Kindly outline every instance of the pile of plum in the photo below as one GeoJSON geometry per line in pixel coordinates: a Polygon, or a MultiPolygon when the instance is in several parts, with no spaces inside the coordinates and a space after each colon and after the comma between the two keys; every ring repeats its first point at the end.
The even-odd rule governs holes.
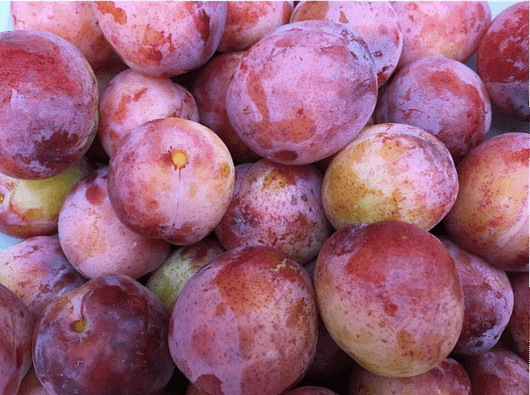
{"type": "Polygon", "coordinates": [[[0,394],[5,395],[280,395],[443,394],[462,395],[525,395],[529,389],[529,49],[529,3],[514,3],[493,18],[488,1],[415,2],[307,1],[29,2],[11,2],[12,30],[0,33],[0,232],[18,241],[0,252],[0,394]]]}

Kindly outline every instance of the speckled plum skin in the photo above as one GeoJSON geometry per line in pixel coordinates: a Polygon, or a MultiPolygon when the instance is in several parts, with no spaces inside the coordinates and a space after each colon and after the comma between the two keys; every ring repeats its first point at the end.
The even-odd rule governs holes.
{"type": "Polygon", "coordinates": [[[497,15],[482,38],[476,54],[476,63],[477,71],[484,82],[493,103],[502,111],[517,119],[530,121],[529,92],[529,3],[522,1],[507,8],[497,15]]]}
{"type": "Polygon", "coordinates": [[[301,379],[314,354],[317,336],[317,311],[314,290],[309,275],[302,267],[279,250],[262,246],[234,248],[213,260],[197,272],[184,287],[175,304],[169,325],[169,343],[171,354],[178,367],[195,386],[209,394],[215,395],[230,394],[268,395],[279,394],[288,389],[301,379]]]}
{"type": "Polygon", "coordinates": [[[471,384],[467,373],[464,367],[458,362],[452,358],[447,358],[438,365],[425,373],[411,377],[386,377],[376,375],[359,366],[355,368],[352,374],[348,395],[364,395],[377,394],[382,395],[386,394],[391,395],[434,394],[467,395],[471,395],[471,384]]]}
{"type": "Polygon", "coordinates": [[[491,126],[492,116],[491,103],[485,85],[477,74],[472,69],[460,62],[441,56],[429,56],[410,63],[398,72],[379,99],[375,112],[375,123],[393,122],[413,125],[433,134],[446,145],[456,164],[474,148],[483,142],[491,126]]]}
{"type": "Polygon", "coordinates": [[[98,120],[98,93],[95,75],[87,61],[75,46],[62,38],[49,32],[34,30],[14,30],[0,33],[0,73],[3,77],[0,92],[0,124],[2,125],[0,137],[0,172],[15,178],[30,179],[41,179],[51,177],[60,173],[75,163],[85,154],[95,137],[98,120]]]}
{"type": "Polygon", "coordinates": [[[386,1],[371,2],[365,1],[299,1],[296,6],[291,16],[291,22],[306,20],[326,20],[346,24],[362,36],[369,48],[375,63],[378,81],[378,87],[382,86],[390,77],[396,68],[401,54],[403,43],[403,37],[399,23],[399,19],[390,2],[386,1]]]}
{"type": "Polygon", "coordinates": [[[227,250],[240,246],[263,245],[273,247],[284,252],[303,265],[315,258],[322,245],[332,233],[333,228],[326,217],[320,196],[323,174],[311,164],[295,166],[278,164],[267,159],[262,159],[252,164],[244,164],[236,166],[236,182],[231,202],[222,219],[215,229],[215,233],[218,239],[227,250]]]}
{"type": "Polygon", "coordinates": [[[483,36],[486,32],[491,22],[491,10],[487,1],[438,1],[434,2],[426,1],[392,1],[391,3],[397,13],[403,36],[403,50],[397,68],[399,69],[416,60],[426,56],[441,55],[462,62],[467,61],[476,51],[483,36]]]}
{"type": "Polygon", "coordinates": [[[86,280],[71,264],[62,251],[58,238],[54,236],[38,236],[25,239],[11,246],[0,252],[0,283],[7,287],[19,297],[26,305],[35,318],[40,315],[48,303],[60,296],[84,284],[86,280]]]}
{"type": "Polygon", "coordinates": [[[136,127],[148,121],[159,118],[176,117],[199,122],[199,114],[196,101],[190,92],[182,86],[175,83],[170,78],[160,78],[148,76],[128,68],[111,79],[102,94],[100,102],[100,121],[98,131],[99,138],[106,153],[111,156],[122,137],[136,127]]]}
{"type": "Polygon", "coordinates": [[[109,200],[107,184],[108,167],[101,167],[75,184],[66,197],[59,216],[58,225],[58,234],[61,247],[69,261],[78,271],[88,278],[111,274],[125,274],[136,279],[156,269],[163,263],[170,253],[171,244],[165,240],[144,237],[126,227],[116,215],[109,200]]]}
{"type": "Polygon", "coordinates": [[[471,383],[472,393],[484,395],[501,395],[528,394],[529,388],[529,369],[528,360],[527,362],[511,351],[500,347],[495,347],[486,352],[469,358],[464,361],[464,366],[468,373],[471,383]]]}
{"type": "Polygon", "coordinates": [[[227,8],[225,28],[217,49],[218,52],[227,53],[246,50],[266,35],[280,26],[288,23],[294,6],[294,1],[226,1],[227,8]]]}
{"type": "Polygon", "coordinates": [[[455,203],[443,221],[447,233],[453,241],[469,252],[483,257],[492,264],[506,271],[528,271],[529,259],[529,150],[529,134],[511,132],[495,136],[485,141],[469,153],[457,167],[460,189],[455,203]]]}
{"type": "Polygon", "coordinates": [[[490,349],[498,342],[510,319],[514,305],[514,293],[509,279],[504,271],[495,267],[481,257],[469,253],[445,236],[438,237],[449,251],[456,265],[463,288],[465,308],[463,326],[457,343],[451,353],[458,355],[477,355],[490,349]]]}
{"type": "Polygon", "coordinates": [[[10,5],[11,20],[15,30],[25,30],[30,29],[48,31],[61,37],[75,45],[85,57],[93,69],[97,69],[109,61],[114,52],[104,36],[95,17],[90,1],[75,1],[71,2],[61,1],[12,1],[10,5]]]}
{"type": "Polygon", "coordinates": [[[354,138],[366,124],[375,107],[377,96],[377,77],[374,61],[365,42],[360,35],[345,25],[322,20],[309,20],[282,25],[250,48],[241,60],[228,87],[226,103],[229,120],[241,139],[254,151],[263,157],[279,163],[296,165],[316,162],[336,152],[354,138]]]}
{"type": "Polygon", "coordinates": [[[451,208],[457,198],[458,184],[456,168],[449,152],[445,145],[433,135],[417,127],[403,124],[381,123],[364,128],[358,136],[335,156],[325,171],[322,186],[322,201],[327,217],[336,229],[348,224],[361,222],[371,223],[383,220],[398,220],[414,224],[425,230],[429,230],[439,223],[451,208]]]}
{"type": "Polygon", "coordinates": [[[164,305],[140,283],[125,275],[108,275],[92,279],[80,287],[56,299],[47,306],[35,327],[33,353],[33,361],[36,374],[49,395],[90,394],[98,395],[105,394],[125,395],[132,394],[158,394],[168,382],[175,368],[168,349],[167,334],[170,314],[164,305]]]}
{"type": "Polygon", "coordinates": [[[0,392],[3,395],[16,395],[22,379],[29,370],[32,364],[32,358],[31,349],[32,345],[33,317],[25,303],[14,293],[2,284],[0,284],[0,392]]]}
{"type": "Polygon", "coordinates": [[[177,245],[188,245],[198,242],[214,230],[228,207],[233,193],[235,180],[235,169],[230,153],[220,138],[212,131],[199,123],[179,118],[165,118],[146,122],[129,133],[120,141],[110,162],[107,183],[110,202],[118,218],[130,229],[144,236],[162,239],[177,245]]]}
{"type": "Polygon", "coordinates": [[[240,138],[231,124],[226,109],[226,98],[228,86],[235,71],[245,52],[245,51],[224,53],[214,57],[202,68],[194,82],[190,88],[192,94],[196,101],[198,107],[200,123],[211,129],[219,135],[230,151],[235,163],[239,164],[244,163],[255,162],[261,158],[258,154],[251,150],[240,138]]]}
{"type": "Polygon", "coordinates": [[[523,272],[515,275],[511,280],[514,296],[514,308],[507,328],[512,338],[514,344],[515,350],[520,357],[527,361],[529,360],[529,339],[530,333],[529,329],[530,301],[530,297],[529,276],[528,272],[523,272]]]}
{"type": "Polygon", "coordinates": [[[94,166],[85,155],[77,162],[59,174],[45,179],[29,180],[20,179],[0,174],[0,232],[18,238],[28,238],[37,236],[57,234],[58,219],[62,205],[71,187],[79,180],[94,170],[94,166]]]}
{"type": "Polygon", "coordinates": [[[333,234],[323,246],[317,258],[314,283],[320,314],[330,334],[339,346],[364,368],[375,374],[388,377],[408,377],[424,373],[441,363],[450,353],[457,341],[462,327],[464,312],[463,292],[455,265],[445,246],[434,236],[417,226],[398,221],[382,221],[372,224],[355,224],[344,226],[333,234]]]}
{"type": "Polygon", "coordinates": [[[139,2],[127,1],[94,1],[92,4],[94,12],[103,33],[116,52],[129,67],[139,72],[156,77],[171,77],[186,73],[203,65],[215,52],[224,30],[226,19],[226,1],[207,1],[203,2],[189,1],[168,2],[162,1],[139,2]]]}

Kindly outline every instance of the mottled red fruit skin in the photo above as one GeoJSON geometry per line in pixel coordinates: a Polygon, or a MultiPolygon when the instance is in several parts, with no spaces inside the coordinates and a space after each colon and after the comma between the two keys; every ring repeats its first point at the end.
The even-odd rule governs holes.
{"type": "Polygon", "coordinates": [[[529,391],[529,368],[528,361],[524,360],[516,354],[506,349],[498,347],[494,347],[486,352],[466,359],[463,364],[469,376],[471,384],[472,394],[489,395],[513,395],[515,394],[528,395],[529,391]]]}
{"type": "Polygon", "coordinates": [[[62,251],[57,235],[51,236],[38,236],[29,238],[11,246],[0,252],[0,283],[7,287],[19,297],[27,306],[34,317],[38,317],[49,303],[56,298],[84,284],[86,280],[70,263],[62,251]]]}
{"type": "Polygon", "coordinates": [[[226,107],[230,122],[241,139],[255,152],[261,156],[279,163],[295,165],[313,163],[336,152],[353,139],[365,125],[373,111],[377,98],[377,76],[373,58],[365,42],[359,34],[345,25],[321,20],[309,20],[282,25],[255,44],[246,52],[235,71],[227,90],[226,107]]]}
{"type": "Polygon", "coordinates": [[[491,102],[483,82],[472,69],[460,62],[441,56],[429,56],[410,63],[398,72],[380,97],[375,110],[375,123],[401,123],[416,126],[434,135],[446,145],[456,164],[474,148],[483,142],[491,126],[492,116],[491,102]]]}
{"type": "Polygon", "coordinates": [[[311,280],[305,269],[283,253],[270,247],[256,246],[236,248],[221,255],[202,268],[187,282],[176,301],[172,314],[169,329],[169,342],[171,354],[178,367],[195,386],[209,394],[216,395],[229,394],[233,395],[242,394],[264,395],[279,394],[296,384],[303,376],[314,354],[317,337],[317,312],[314,292],[311,280]]]}
{"type": "Polygon", "coordinates": [[[174,2],[158,1],[143,2],[129,1],[92,1],[94,13],[103,33],[116,52],[129,67],[144,74],[156,77],[174,77],[200,67],[214,54],[225,28],[227,6],[225,1],[178,1],[174,2]]]}
{"type": "Polygon", "coordinates": [[[528,271],[529,259],[529,180],[530,136],[526,133],[509,132],[490,138],[471,151],[457,166],[459,185],[459,191],[456,201],[443,220],[444,227],[451,239],[467,251],[483,257],[493,265],[506,271],[528,271]]]}
{"type": "Polygon", "coordinates": [[[311,386],[307,385],[309,386],[305,386],[294,388],[282,394],[284,395],[339,395],[332,391],[324,387],[318,386],[311,386]]]}
{"type": "Polygon", "coordinates": [[[491,10],[487,1],[440,1],[436,2],[424,1],[392,1],[391,3],[397,13],[403,36],[403,48],[397,68],[399,69],[416,60],[426,56],[441,55],[462,62],[467,61],[476,51],[483,36],[486,32],[491,22],[491,10]]]}
{"type": "Polygon", "coordinates": [[[109,200],[107,187],[108,167],[102,167],[75,183],[67,195],[60,212],[58,223],[58,234],[61,247],[69,261],[78,271],[88,278],[109,274],[124,274],[136,279],[158,268],[170,254],[171,244],[164,240],[145,237],[127,228],[116,215],[109,200]]]}
{"type": "Polygon", "coordinates": [[[320,196],[320,192],[323,175],[312,164],[295,166],[278,164],[267,159],[262,159],[253,164],[244,164],[236,166],[236,182],[231,202],[222,219],[215,229],[215,233],[218,239],[227,250],[241,246],[262,245],[269,246],[281,250],[303,265],[315,258],[322,245],[332,233],[333,228],[326,217],[320,196]]]}
{"type": "Polygon", "coordinates": [[[469,253],[445,236],[438,237],[449,251],[456,265],[463,288],[465,308],[463,326],[457,343],[451,353],[458,355],[476,355],[491,349],[499,340],[509,321],[512,314],[514,303],[514,293],[509,278],[504,271],[492,265],[484,259],[476,255],[469,253]]]}
{"type": "Polygon", "coordinates": [[[16,395],[21,382],[23,378],[29,370],[32,363],[31,346],[33,326],[33,317],[26,305],[19,297],[2,284],[0,284],[0,393],[3,395],[16,395]]]}
{"type": "Polygon", "coordinates": [[[497,15],[482,38],[476,54],[476,63],[477,71],[484,82],[493,103],[505,113],[517,119],[524,120],[530,120],[529,94],[529,4],[524,0],[507,8],[497,15]]]}
{"type": "Polygon", "coordinates": [[[446,358],[439,365],[424,373],[413,377],[389,377],[377,376],[361,367],[357,366],[352,373],[348,395],[360,395],[383,394],[401,395],[424,394],[471,395],[471,384],[467,373],[464,367],[458,362],[452,358],[446,358]]]}
{"type": "Polygon", "coordinates": [[[125,275],[108,275],[92,279],[80,287],[56,299],[48,305],[35,327],[33,353],[34,368],[39,379],[50,395],[89,394],[99,395],[106,394],[122,395],[131,394],[158,394],[168,382],[175,368],[168,349],[167,332],[170,314],[164,305],[140,283],[125,275]]]}
{"type": "Polygon", "coordinates": [[[414,225],[398,221],[381,221],[370,224],[353,224],[344,226],[333,234],[323,246],[317,258],[314,282],[320,314],[330,334],[341,348],[347,352],[356,362],[374,374],[390,377],[408,377],[424,373],[441,363],[450,353],[457,341],[462,327],[464,312],[463,292],[455,265],[445,246],[432,234],[414,225]]]}
{"type": "Polygon", "coordinates": [[[529,329],[530,301],[529,272],[515,274],[511,279],[514,296],[514,308],[507,328],[512,338],[514,344],[515,350],[521,358],[528,362],[529,358],[529,339],[530,333],[529,329]]]}
{"type": "Polygon", "coordinates": [[[221,54],[213,58],[201,69],[190,90],[197,103],[199,114],[200,123],[208,127],[218,134],[229,149],[235,163],[239,164],[244,163],[255,162],[261,158],[258,154],[251,150],[240,138],[231,124],[226,109],[226,98],[228,86],[236,68],[246,51],[238,51],[221,54]]]}
{"type": "Polygon", "coordinates": [[[77,48],[72,44],[60,37],[48,32],[35,30],[14,30],[0,33],[0,73],[3,77],[0,89],[0,123],[2,127],[0,138],[0,171],[10,177],[28,179],[41,179],[57,175],[72,165],[84,155],[94,139],[97,128],[98,114],[98,95],[96,79],[91,67],[77,48]]]}

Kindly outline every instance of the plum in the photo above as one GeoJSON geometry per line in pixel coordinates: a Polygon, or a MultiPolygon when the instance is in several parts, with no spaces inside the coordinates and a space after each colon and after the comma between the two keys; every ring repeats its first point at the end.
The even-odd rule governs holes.
{"type": "Polygon", "coordinates": [[[529,339],[530,333],[529,329],[530,301],[529,272],[516,273],[511,279],[514,296],[514,304],[513,311],[508,324],[507,329],[513,341],[515,351],[519,356],[525,360],[529,360],[529,339]]]}
{"type": "Polygon", "coordinates": [[[47,31],[56,34],[76,46],[85,57],[94,70],[101,67],[110,60],[114,52],[101,31],[89,1],[11,1],[10,6],[11,18],[14,30],[26,30],[30,29],[47,31]]]}
{"type": "Polygon", "coordinates": [[[311,164],[294,166],[280,164],[263,158],[255,163],[236,166],[236,181],[232,199],[223,217],[214,230],[218,239],[227,250],[240,246],[264,245],[276,248],[284,252],[303,266],[315,257],[323,244],[331,234],[333,229],[325,214],[320,195],[323,174],[311,164]]]}
{"type": "Polygon", "coordinates": [[[4,234],[19,238],[27,238],[45,235],[57,234],[59,213],[70,188],[79,180],[94,170],[94,166],[85,155],[80,160],[59,174],[48,178],[36,180],[18,179],[0,173],[0,231],[4,234]]]}
{"type": "Polygon", "coordinates": [[[492,264],[506,271],[528,271],[529,263],[529,180],[530,137],[527,133],[509,132],[488,139],[471,151],[457,166],[459,189],[457,198],[452,208],[443,220],[444,228],[451,239],[467,251],[483,257],[492,264]]]}
{"type": "Polygon", "coordinates": [[[109,200],[107,184],[108,168],[102,167],[77,182],[72,188],[66,197],[60,212],[58,222],[58,234],[61,247],[69,261],[78,271],[88,278],[92,278],[107,274],[125,274],[136,279],[157,269],[169,255],[171,248],[171,244],[163,240],[144,237],[129,229],[118,219],[109,200]]]}
{"type": "Polygon", "coordinates": [[[98,135],[105,151],[111,157],[116,146],[123,136],[136,127],[150,120],[169,117],[177,117],[199,122],[199,114],[196,101],[189,91],[168,78],[159,78],[148,76],[131,69],[127,69],[119,73],[110,80],[102,94],[99,107],[100,111],[100,121],[98,131],[98,135]]]}
{"type": "Polygon", "coordinates": [[[23,377],[27,374],[32,364],[32,353],[31,353],[34,318],[25,303],[14,293],[2,284],[0,284],[0,393],[3,395],[16,395],[23,377]]]}
{"type": "Polygon", "coordinates": [[[225,1],[207,1],[203,2],[191,1],[151,1],[147,2],[127,1],[92,1],[95,15],[103,33],[116,52],[129,67],[141,73],[156,77],[171,77],[186,73],[203,65],[214,54],[222,36],[225,27],[227,6],[225,1]]]}
{"type": "Polygon", "coordinates": [[[338,345],[360,365],[375,375],[391,377],[408,377],[425,373],[439,364],[449,355],[457,341],[463,324],[464,310],[463,292],[455,265],[446,247],[432,234],[414,225],[399,221],[381,221],[371,224],[358,223],[344,226],[335,232],[326,242],[317,256],[314,282],[320,314],[330,334],[338,345]]]}
{"type": "Polygon", "coordinates": [[[462,62],[468,61],[476,51],[483,36],[486,32],[491,22],[491,10],[487,1],[392,1],[391,3],[397,13],[403,36],[403,50],[397,68],[399,69],[416,60],[426,56],[441,55],[462,62]]]}
{"type": "Polygon", "coordinates": [[[361,36],[346,25],[322,20],[309,20],[282,25],[256,43],[246,52],[236,69],[227,90],[226,107],[230,122],[239,136],[250,148],[261,156],[279,163],[297,165],[316,162],[336,152],[353,139],[365,125],[374,110],[377,98],[377,76],[373,57],[361,36]]]}
{"type": "Polygon", "coordinates": [[[463,289],[465,308],[463,326],[457,343],[452,351],[453,354],[462,355],[476,355],[484,352],[496,345],[507,326],[513,311],[514,301],[514,293],[509,279],[504,271],[492,265],[484,259],[476,255],[469,253],[445,236],[440,236],[439,240],[446,246],[456,265],[463,289]]]}
{"type": "Polygon", "coordinates": [[[338,23],[344,23],[360,34],[367,44],[374,59],[378,81],[378,87],[383,86],[393,73],[396,68],[401,55],[403,43],[403,37],[399,23],[399,19],[390,2],[386,1],[371,2],[365,1],[298,1],[289,22],[308,20],[326,20],[338,23]]]}
{"type": "Polygon", "coordinates": [[[410,377],[385,377],[374,374],[359,366],[353,370],[348,395],[367,395],[371,394],[384,395],[440,394],[457,395],[471,395],[471,385],[469,377],[464,367],[453,358],[446,358],[437,366],[425,373],[410,377]]]}
{"type": "Polygon", "coordinates": [[[225,28],[216,51],[223,53],[227,53],[246,50],[266,35],[280,26],[288,23],[294,6],[294,1],[227,1],[226,21],[225,28]]]}
{"type": "Polygon", "coordinates": [[[325,172],[322,184],[322,201],[327,217],[336,229],[348,224],[360,222],[369,223],[385,220],[398,220],[414,224],[428,231],[442,220],[457,199],[458,185],[457,172],[452,158],[446,146],[433,135],[415,126],[393,123],[383,123],[366,127],[345,147],[332,159],[325,172]]]}
{"type": "Polygon", "coordinates": [[[0,252],[0,283],[7,287],[19,297],[26,305],[35,318],[39,316],[48,303],[60,296],[84,284],[86,280],[71,264],[63,253],[57,235],[51,236],[36,236],[21,241],[0,252]]]}
{"type": "Polygon", "coordinates": [[[2,129],[0,136],[0,172],[14,178],[31,179],[41,179],[58,175],[76,162],[84,155],[95,138],[98,121],[98,95],[96,78],[92,69],[80,51],[72,44],[53,33],[36,30],[15,30],[0,33],[0,73],[3,77],[0,89],[0,122],[2,129]]]}
{"type": "Polygon", "coordinates": [[[529,368],[528,361],[526,361],[513,352],[500,347],[493,347],[493,348],[481,354],[466,358],[463,364],[468,373],[471,384],[471,389],[473,394],[488,395],[529,395],[529,368]]]}
{"type": "Polygon", "coordinates": [[[47,305],[34,329],[33,361],[36,374],[49,395],[88,394],[100,395],[159,394],[171,377],[175,368],[169,352],[167,337],[170,313],[158,298],[137,281],[126,275],[116,274],[93,278],[80,287],[61,296],[47,305]]]}
{"type": "Polygon", "coordinates": [[[184,287],[176,301],[171,317],[169,329],[169,343],[171,354],[178,367],[195,386],[211,395],[232,394],[272,395],[279,394],[295,385],[303,376],[314,354],[317,337],[317,310],[313,286],[308,273],[297,263],[279,250],[264,245],[231,249],[213,260],[194,274],[184,287]]]}
{"type": "Polygon", "coordinates": [[[177,245],[188,245],[196,243],[214,230],[227,209],[234,190],[235,174],[233,161],[227,147],[213,131],[198,123],[180,118],[165,118],[146,122],[129,133],[120,141],[110,162],[107,184],[110,202],[118,218],[130,229],[147,237],[163,239],[177,245]]]}
{"type": "Polygon", "coordinates": [[[198,107],[200,123],[211,129],[219,135],[230,151],[233,158],[234,162],[239,164],[243,163],[254,162],[261,158],[258,154],[251,150],[241,139],[231,124],[226,109],[226,97],[228,87],[235,70],[246,51],[238,51],[218,55],[211,59],[207,63],[200,71],[190,88],[192,94],[196,101],[198,107]]]}
{"type": "Polygon", "coordinates": [[[212,260],[226,251],[219,241],[214,238],[205,238],[192,245],[180,247],[173,251],[170,255],[158,269],[149,275],[145,286],[154,293],[168,308],[171,311],[180,292],[189,279],[201,268],[207,264],[212,260]]]}
{"type": "Polygon", "coordinates": [[[380,97],[375,110],[375,123],[393,122],[413,125],[433,134],[447,146],[456,164],[474,148],[484,141],[492,123],[492,108],[486,87],[480,78],[472,69],[460,62],[443,56],[429,56],[410,63],[397,73],[380,97]]]}
{"type": "Polygon", "coordinates": [[[476,65],[477,71],[485,85],[491,100],[502,112],[520,120],[530,120],[529,94],[529,6],[528,2],[522,1],[508,7],[496,16],[481,40],[476,55],[476,65]]]}

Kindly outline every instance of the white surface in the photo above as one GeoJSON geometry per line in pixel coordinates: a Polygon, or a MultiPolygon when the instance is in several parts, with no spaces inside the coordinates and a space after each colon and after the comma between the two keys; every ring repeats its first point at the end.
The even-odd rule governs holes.
{"type": "MultiPolygon", "coordinates": [[[[517,131],[528,130],[528,125],[525,123],[512,122],[512,120],[506,119],[499,119],[494,121],[492,128],[492,133],[494,134],[505,131],[517,131]]],[[[7,31],[12,29],[12,24],[10,14],[10,1],[0,1],[0,31],[7,31]]],[[[489,2],[493,18],[503,10],[512,5],[517,3],[517,1],[501,1],[499,2],[489,2]]],[[[21,240],[4,235],[0,234],[0,251],[20,241],[21,240]]],[[[473,58],[468,64],[470,67],[474,67],[473,58]]]]}

